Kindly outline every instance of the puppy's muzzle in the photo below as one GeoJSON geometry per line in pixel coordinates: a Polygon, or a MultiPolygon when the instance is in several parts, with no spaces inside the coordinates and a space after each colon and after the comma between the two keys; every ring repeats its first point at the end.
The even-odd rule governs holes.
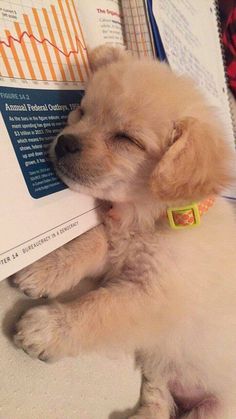
{"type": "Polygon", "coordinates": [[[66,155],[76,154],[80,153],[82,150],[82,146],[78,138],[72,135],[66,134],[68,135],[60,135],[57,140],[57,142],[55,148],[55,152],[57,159],[61,159],[63,157],[68,156],[66,155]]]}

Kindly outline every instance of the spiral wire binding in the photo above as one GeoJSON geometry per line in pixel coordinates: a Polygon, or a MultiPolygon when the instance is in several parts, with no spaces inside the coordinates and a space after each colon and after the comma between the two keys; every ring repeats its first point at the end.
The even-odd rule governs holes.
{"type": "MultiPolygon", "coordinates": [[[[217,22],[217,27],[220,44],[221,50],[222,59],[224,68],[224,73],[225,83],[227,87],[227,93],[226,91],[228,101],[231,118],[232,125],[235,141],[235,146],[236,144],[236,123],[233,110],[232,98],[231,98],[229,93],[230,91],[229,85],[229,81],[226,69],[226,62],[225,51],[222,39],[222,31],[220,13],[218,0],[214,0],[214,9],[215,15],[217,22]]],[[[210,8],[210,9],[212,13],[212,9],[210,8]]]]}

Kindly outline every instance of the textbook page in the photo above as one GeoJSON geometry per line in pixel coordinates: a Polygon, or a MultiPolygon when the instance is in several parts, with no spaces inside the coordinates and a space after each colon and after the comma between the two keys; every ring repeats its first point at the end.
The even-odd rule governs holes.
{"type": "Polygon", "coordinates": [[[180,0],[176,1],[172,0],[153,0],[153,11],[167,57],[169,64],[175,71],[189,75],[196,81],[212,105],[216,107],[227,131],[228,137],[233,149],[235,145],[234,133],[225,77],[225,73],[219,37],[219,32],[216,7],[214,0],[180,0]]]}
{"type": "Polygon", "coordinates": [[[122,44],[122,24],[119,12],[119,1],[111,0],[43,0],[1,0],[0,5],[0,180],[0,280],[12,274],[96,225],[98,221],[96,215],[95,204],[92,198],[70,191],[55,175],[47,156],[48,145],[65,124],[69,111],[78,105],[83,94],[84,83],[89,73],[87,54],[87,38],[91,47],[107,42],[122,44]]]}
{"type": "Polygon", "coordinates": [[[124,39],[124,24],[121,7],[121,0],[101,0],[97,1],[91,0],[77,0],[78,5],[78,9],[80,12],[80,16],[83,26],[84,31],[86,34],[86,43],[88,47],[95,47],[105,43],[114,45],[120,47],[124,47],[125,44],[124,39]]]}

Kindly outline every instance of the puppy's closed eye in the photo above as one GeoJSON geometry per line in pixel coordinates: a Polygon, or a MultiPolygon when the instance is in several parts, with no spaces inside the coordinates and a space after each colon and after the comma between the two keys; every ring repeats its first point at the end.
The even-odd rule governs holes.
{"type": "Polygon", "coordinates": [[[81,106],[80,108],[80,118],[81,118],[85,115],[85,111],[81,106]]]}
{"type": "Polygon", "coordinates": [[[121,142],[123,141],[130,142],[130,143],[135,145],[140,148],[140,149],[145,150],[145,148],[143,144],[138,140],[129,134],[125,132],[121,131],[122,132],[119,132],[114,135],[114,139],[121,142]]]}

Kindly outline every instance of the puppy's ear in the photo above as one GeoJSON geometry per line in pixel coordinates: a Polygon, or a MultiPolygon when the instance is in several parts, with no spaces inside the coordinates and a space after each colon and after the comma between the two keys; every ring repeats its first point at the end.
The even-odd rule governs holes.
{"type": "Polygon", "coordinates": [[[224,188],[228,186],[232,181],[232,177],[230,173],[229,165],[232,153],[230,146],[224,142],[217,130],[213,127],[192,117],[187,117],[175,123],[171,138],[171,144],[161,159],[156,166],[151,176],[151,188],[154,194],[162,200],[168,201],[183,200],[194,200],[219,193],[224,188]]]}
{"type": "Polygon", "coordinates": [[[128,53],[124,50],[120,48],[106,45],[103,45],[89,51],[88,52],[89,61],[92,72],[98,71],[97,70],[101,67],[107,65],[113,62],[121,60],[128,56],[128,53]]]}

